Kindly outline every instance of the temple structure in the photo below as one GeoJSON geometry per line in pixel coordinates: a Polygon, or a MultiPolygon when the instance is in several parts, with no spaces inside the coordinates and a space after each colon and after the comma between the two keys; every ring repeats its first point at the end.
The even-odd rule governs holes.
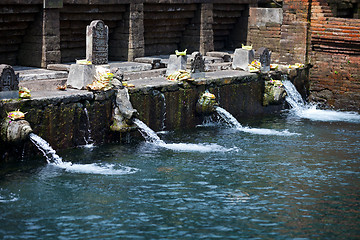
{"type": "Polygon", "coordinates": [[[109,61],[132,61],[137,57],[172,54],[176,48],[180,50],[188,49],[189,54],[197,50],[203,55],[211,51],[233,51],[243,44],[253,45],[254,49],[266,46],[272,53],[272,62],[292,64],[297,62],[311,66],[309,73],[309,95],[310,99],[332,107],[360,111],[360,35],[359,2],[354,0],[284,0],[280,1],[268,0],[141,0],[134,1],[126,0],[31,0],[1,0],[0,5],[0,64],[6,64],[46,68],[49,64],[75,62],[76,59],[84,59],[86,54],[86,27],[94,20],[101,20],[109,27],[109,61]]]}

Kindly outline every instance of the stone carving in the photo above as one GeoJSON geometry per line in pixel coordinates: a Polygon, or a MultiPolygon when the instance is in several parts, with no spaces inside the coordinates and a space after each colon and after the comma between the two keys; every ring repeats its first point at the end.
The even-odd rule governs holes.
{"type": "Polygon", "coordinates": [[[196,109],[197,113],[204,115],[210,115],[214,113],[215,112],[215,108],[220,104],[217,103],[215,95],[206,90],[205,92],[201,94],[200,98],[198,100],[196,105],[196,109]]]}
{"type": "Polygon", "coordinates": [[[91,62],[95,65],[108,64],[108,26],[104,24],[105,23],[101,20],[96,20],[91,22],[90,26],[87,26],[86,47],[86,60],[91,62]]]}
{"type": "Polygon", "coordinates": [[[19,81],[18,78],[18,74],[15,74],[14,70],[13,69],[10,65],[1,64],[0,67],[0,91],[11,91],[18,90],[19,81]]]}
{"type": "Polygon", "coordinates": [[[192,52],[191,67],[191,73],[205,72],[205,62],[203,57],[201,53],[199,52],[194,52],[193,54],[192,52]]]}
{"type": "Polygon", "coordinates": [[[260,57],[259,62],[260,60],[261,66],[260,71],[262,72],[266,72],[270,71],[271,55],[271,51],[270,53],[269,49],[261,47],[258,51],[260,57]]]}
{"type": "Polygon", "coordinates": [[[122,132],[126,132],[131,131],[136,129],[136,125],[134,127],[133,120],[138,114],[137,110],[133,108],[130,99],[127,88],[120,88],[122,89],[117,89],[116,98],[116,105],[113,112],[113,122],[110,128],[113,131],[122,132]]]}
{"type": "Polygon", "coordinates": [[[284,87],[281,81],[279,80],[272,80],[272,79],[268,81],[265,81],[265,86],[263,98],[263,106],[274,105],[278,105],[283,103],[285,99],[286,95],[286,92],[284,87]]]}

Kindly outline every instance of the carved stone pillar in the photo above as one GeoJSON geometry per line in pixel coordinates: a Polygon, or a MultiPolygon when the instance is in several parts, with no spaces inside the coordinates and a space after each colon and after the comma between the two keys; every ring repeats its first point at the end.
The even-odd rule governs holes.
{"type": "Polygon", "coordinates": [[[199,50],[202,55],[206,55],[206,52],[212,51],[214,50],[213,29],[213,4],[211,3],[204,3],[199,7],[201,7],[201,11],[200,32],[200,45],[199,50]]]}
{"type": "Polygon", "coordinates": [[[139,57],[143,57],[145,53],[144,32],[144,8],[143,3],[130,3],[129,14],[129,36],[128,57],[128,61],[132,61],[136,58],[139,57]]]}

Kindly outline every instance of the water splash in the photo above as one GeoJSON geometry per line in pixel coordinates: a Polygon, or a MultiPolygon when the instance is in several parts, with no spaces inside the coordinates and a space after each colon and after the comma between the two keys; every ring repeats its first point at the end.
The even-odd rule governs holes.
{"type": "Polygon", "coordinates": [[[94,143],[92,142],[94,142],[91,136],[91,128],[89,116],[88,112],[86,107],[85,106],[84,111],[86,116],[87,122],[87,134],[88,135],[84,136],[84,138],[86,145],[84,147],[88,148],[92,148],[94,147],[94,143]]]}
{"type": "Polygon", "coordinates": [[[154,144],[157,146],[171,150],[175,151],[188,152],[226,152],[230,151],[237,150],[237,148],[231,148],[229,149],[224,147],[217,144],[202,144],[180,143],[166,143],[162,140],[159,137],[155,132],[139,119],[135,119],[134,122],[139,128],[140,132],[147,142],[154,144]]]}
{"type": "Polygon", "coordinates": [[[282,136],[301,135],[297,133],[292,133],[287,130],[279,131],[271,129],[256,128],[244,127],[240,124],[234,116],[224,109],[220,107],[215,107],[216,111],[219,116],[224,120],[226,124],[240,131],[249,133],[253,134],[264,135],[273,135],[282,136]]]}
{"type": "Polygon", "coordinates": [[[286,98],[285,98],[292,108],[299,109],[305,108],[306,105],[301,95],[297,90],[295,86],[288,80],[283,80],[282,82],[287,94],[286,98]]]}
{"type": "Polygon", "coordinates": [[[30,133],[29,136],[30,140],[32,141],[43,154],[45,156],[48,163],[54,163],[58,165],[63,163],[62,160],[62,158],[57,155],[55,150],[49,145],[49,143],[39,136],[33,133],[30,133]]]}
{"type": "Polygon", "coordinates": [[[360,122],[360,115],[355,112],[343,112],[331,110],[323,110],[317,109],[315,105],[307,104],[303,101],[300,94],[292,83],[288,80],[283,80],[283,84],[288,95],[286,98],[286,100],[292,108],[291,111],[292,114],[301,118],[309,119],[315,121],[329,121],[329,122],[333,121],[354,122],[360,122]]]}
{"type": "Polygon", "coordinates": [[[134,119],[134,123],[139,127],[139,131],[145,139],[148,142],[158,144],[165,144],[165,142],[161,140],[157,134],[143,122],[142,121],[138,119],[134,119]]]}
{"type": "Polygon", "coordinates": [[[130,167],[122,166],[118,166],[114,164],[94,164],[96,163],[90,164],[73,164],[70,162],[65,162],[56,166],[60,168],[61,168],[68,172],[80,173],[87,174],[111,175],[123,175],[136,173],[140,169],[130,167]]]}
{"type": "Polygon", "coordinates": [[[137,170],[139,169],[122,166],[116,166],[113,164],[74,164],[70,162],[63,162],[61,157],[57,155],[55,150],[50,146],[48,142],[47,142],[39,136],[33,133],[32,132],[29,136],[30,139],[45,156],[48,163],[59,168],[64,169],[69,172],[83,173],[88,174],[118,175],[129,174],[139,171],[137,170]]]}
{"type": "Polygon", "coordinates": [[[18,195],[13,193],[6,189],[0,188],[0,203],[5,203],[14,202],[19,200],[19,196],[18,195]]]}

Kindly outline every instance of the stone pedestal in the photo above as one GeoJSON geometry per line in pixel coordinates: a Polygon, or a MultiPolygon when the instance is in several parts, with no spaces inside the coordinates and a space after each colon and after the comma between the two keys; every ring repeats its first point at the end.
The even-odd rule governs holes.
{"type": "Polygon", "coordinates": [[[166,74],[166,76],[170,76],[169,75],[176,71],[182,70],[186,70],[187,58],[187,57],[185,54],[184,56],[170,55],[168,64],[166,74]]]}
{"type": "Polygon", "coordinates": [[[94,81],[93,80],[95,73],[95,69],[94,65],[88,65],[72,64],[70,68],[70,69],[67,81],[67,85],[72,88],[79,89],[86,89],[86,85],[90,84],[94,81]]]}
{"type": "Polygon", "coordinates": [[[254,60],[255,54],[254,50],[248,50],[240,48],[239,48],[235,50],[233,59],[232,68],[235,69],[247,71],[249,70],[248,65],[254,60]]]}

